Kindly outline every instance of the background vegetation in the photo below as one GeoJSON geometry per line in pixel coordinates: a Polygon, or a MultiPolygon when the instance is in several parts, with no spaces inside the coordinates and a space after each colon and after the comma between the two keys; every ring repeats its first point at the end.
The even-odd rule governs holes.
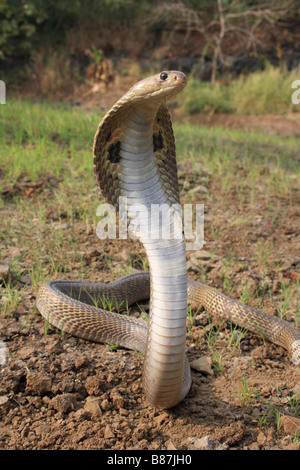
{"type": "Polygon", "coordinates": [[[117,75],[128,75],[128,61],[138,63],[136,78],[164,68],[178,68],[189,74],[192,79],[189,89],[181,104],[187,113],[206,112],[262,113],[267,112],[283,113],[299,110],[291,104],[291,83],[299,77],[300,48],[299,26],[300,0],[276,0],[256,2],[249,0],[236,1],[222,0],[211,1],[205,0],[75,0],[71,2],[67,0],[0,0],[0,78],[5,81],[10,91],[16,90],[23,94],[30,89],[36,95],[48,98],[74,93],[74,88],[91,81],[87,75],[93,65],[93,83],[104,79],[105,85],[117,75]],[[110,71],[100,73],[95,73],[96,68],[101,69],[109,61],[110,71]]]}
{"type": "MultiPolygon", "coordinates": [[[[163,69],[180,69],[189,75],[189,86],[170,105],[175,130],[181,203],[205,204],[205,250],[186,253],[189,277],[200,280],[247,304],[300,326],[300,264],[299,247],[300,195],[299,114],[278,117],[273,115],[295,112],[300,108],[291,104],[291,83],[300,76],[299,0],[172,0],[0,0],[0,78],[7,84],[7,101],[0,108],[0,337],[8,352],[6,364],[0,370],[5,380],[0,381],[0,449],[149,449],[153,450],[194,449],[202,436],[232,449],[300,449],[300,403],[298,371],[281,348],[270,345],[265,339],[223,322],[218,326],[206,311],[187,309],[187,350],[190,360],[205,358],[207,365],[205,373],[193,372],[193,391],[184,403],[170,414],[149,408],[143,396],[141,374],[141,356],[134,351],[116,350],[116,345],[100,346],[72,338],[43,321],[36,308],[36,294],[42,283],[50,279],[70,279],[107,283],[137,270],[147,269],[147,260],[140,243],[130,240],[98,240],[96,208],[103,200],[93,172],[93,138],[99,122],[110,105],[138,79],[163,69]],[[227,116],[220,113],[251,114],[255,116],[227,116]],[[205,116],[187,116],[196,113],[209,113],[205,116]]],[[[144,316],[146,304],[129,313],[144,316]]]]}
{"type": "Polygon", "coordinates": [[[189,87],[182,96],[182,103],[185,111],[189,114],[219,112],[223,113],[246,114],[262,114],[269,113],[282,114],[299,111],[299,105],[292,104],[291,97],[291,84],[300,77],[300,69],[296,68],[288,72],[287,68],[282,69],[269,66],[264,70],[255,72],[251,74],[237,78],[225,84],[221,82],[213,85],[211,83],[201,82],[194,77],[189,83],[189,87]]]}

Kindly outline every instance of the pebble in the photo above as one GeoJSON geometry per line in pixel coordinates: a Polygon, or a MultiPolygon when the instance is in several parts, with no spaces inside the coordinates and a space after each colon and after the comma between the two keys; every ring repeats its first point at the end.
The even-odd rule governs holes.
{"type": "Polygon", "coordinates": [[[49,343],[45,345],[45,350],[50,354],[58,354],[64,351],[61,343],[60,340],[56,340],[48,339],[49,343]]]}
{"type": "Polygon", "coordinates": [[[195,187],[191,190],[191,193],[200,193],[200,192],[208,194],[209,192],[208,188],[206,186],[202,185],[199,185],[195,187]]]}
{"type": "Polygon", "coordinates": [[[170,440],[165,443],[167,451],[168,450],[177,450],[176,445],[175,447],[174,443],[170,440]]]}
{"type": "Polygon", "coordinates": [[[51,391],[52,384],[51,377],[45,374],[36,372],[28,372],[26,376],[26,392],[30,392],[31,394],[42,395],[46,394],[51,391]]]}
{"type": "Polygon", "coordinates": [[[257,437],[257,443],[261,446],[263,446],[265,443],[267,439],[267,438],[263,432],[259,432],[258,436],[257,437]]]}
{"type": "Polygon", "coordinates": [[[187,261],[187,269],[190,271],[200,272],[202,267],[211,263],[212,259],[211,255],[208,251],[204,250],[199,250],[199,251],[192,253],[187,261]]]}
{"type": "Polygon", "coordinates": [[[121,408],[123,409],[125,404],[125,400],[116,388],[113,388],[110,394],[111,400],[112,398],[113,405],[120,409],[121,408]]]}
{"type": "Polygon", "coordinates": [[[41,436],[50,434],[51,430],[51,426],[48,424],[41,424],[34,428],[34,431],[36,435],[41,436]]]}
{"type": "Polygon", "coordinates": [[[104,438],[106,439],[110,439],[115,437],[115,436],[110,426],[108,425],[106,425],[104,433],[104,438]]]}
{"type": "Polygon", "coordinates": [[[207,314],[203,312],[202,312],[195,317],[194,322],[195,326],[201,326],[203,327],[208,325],[209,323],[209,318],[207,314]]]}
{"type": "Polygon", "coordinates": [[[280,423],[284,431],[287,435],[294,436],[299,434],[300,432],[300,418],[284,415],[283,414],[280,418],[280,423]]]}
{"type": "Polygon", "coordinates": [[[199,439],[195,439],[193,443],[195,449],[198,450],[225,450],[229,447],[227,445],[221,444],[218,440],[214,440],[208,435],[199,439]]]}
{"type": "Polygon", "coordinates": [[[208,356],[202,356],[198,358],[192,361],[191,361],[190,365],[192,369],[196,370],[203,373],[213,375],[213,371],[211,365],[212,362],[210,357],[208,356]]]}
{"type": "Polygon", "coordinates": [[[97,418],[102,416],[102,411],[100,407],[100,402],[98,398],[94,397],[88,396],[84,407],[85,411],[90,412],[93,418],[97,418]]]}
{"type": "Polygon", "coordinates": [[[36,351],[34,347],[30,347],[24,347],[19,350],[18,353],[19,358],[24,359],[22,360],[27,359],[34,356],[35,351],[36,351]]]}
{"type": "Polygon", "coordinates": [[[50,224],[52,225],[50,226],[52,226],[54,230],[67,230],[73,227],[72,226],[72,225],[68,223],[60,222],[54,222],[50,224]]]}
{"type": "Polygon", "coordinates": [[[0,396],[0,406],[3,405],[9,401],[9,397],[4,395],[5,396],[0,396]]]}
{"type": "Polygon", "coordinates": [[[8,265],[4,265],[0,264],[0,281],[7,281],[9,277],[10,273],[10,269],[8,265]]]}
{"type": "Polygon", "coordinates": [[[66,413],[71,411],[74,410],[74,406],[76,400],[73,394],[69,393],[65,393],[60,395],[56,395],[55,397],[50,400],[49,407],[54,409],[62,413],[66,413]]]}
{"type": "Polygon", "coordinates": [[[206,250],[200,250],[195,253],[194,254],[195,258],[199,260],[211,260],[211,253],[206,250]]]}
{"type": "Polygon", "coordinates": [[[99,395],[101,391],[101,384],[99,379],[100,378],[95,375],[96,376],[91,376],[87,377],[85,385],[86,390],[89,395],[99,395]]]}
{"type": "Polygon", "coordinates": [[[106,398],[101,401],[101,405],[100,405],[102,410],[105,411],[106,411],[110,410],[113,406],[111,402],[106,398]]]}

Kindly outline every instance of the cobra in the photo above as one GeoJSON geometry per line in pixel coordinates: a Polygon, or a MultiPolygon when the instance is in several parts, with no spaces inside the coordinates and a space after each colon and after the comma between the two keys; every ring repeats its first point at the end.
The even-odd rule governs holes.
{"type": "MultiPolygon", "coordinates": [[[[149,273],[142,272],[130,275],[108,284],[68,281],[51,281],[41,286],[37,298],[37,306],[43,316],[52,324],[70,334],[92,341],[115,344],[143,352],[143,384],[146,397],[153,406],[166,409],[176,406],[187,394],[191,385],[191,372],[185,352],[187,303],[191,301],[203,306],[212,315],[222,316],[236,324],[246,328],[287,349],[294,364],[300,364],[300,333],[293,325],[281,319],[250,307],[227,297],[213,288],[187,278],[185,246],[180,226],[174,220],[170,225],[170,237],[152,237],[146,225],[139,230],[138,237],[144,248],[149,264],[149,273]],[[150,298],[149,322],[106,310],[100,300],[109,297],[114,298],[118,304],[126,303],[130,305],[145,298],[150,298]]],[[[174,138],[170,116],[165,102],[184,88],[187,82],[186,75],[177,71],[165,71],[138,82],[109,110],[100,123],[94,139],[94,168],[97,180],[104,196],[108,202],[118,209],[119,196],[126,197],[128,219],[134,235],[134,207],[138,204],[144,209],[142,220],[147,220],[152,204],[164,205],[166,212],[180,202],[179,196],[174,138]]],[[[159,228],[154,224],[150,231],[159,228]]]]}

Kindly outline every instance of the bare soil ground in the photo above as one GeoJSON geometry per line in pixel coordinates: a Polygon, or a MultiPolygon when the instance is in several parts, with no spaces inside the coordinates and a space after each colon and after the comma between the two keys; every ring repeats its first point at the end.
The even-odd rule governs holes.
{"type": "MultiPolygon", "coordinates": [[[[192,370],[193,384],[190,392],[184,401],[174,409],[166,411],[155,410],[145,399],[142,387],[142,358],[135,352],[92,343],[62,334],[49,326],[45,335],[45,324],[35,307],[36,294],[27,274],[13,281],[16,287],[22,291],[22,302],[5,316],[1,317],[0,338],[6,349],[5,359],[0,364],[0,449],[135,449],[139,450],[252,449],[300,449],[299,437],[299,413],[300,369],[292,364],[285,350],[266,342],[250,333],[246,333],[239,347],[234,350],[229,345],[231,330],[229,324],[223,324],[216,332],[214,347],[220,354],[220,369],[205,336],[212,331],[206,315],[198,313],[194,322],[187,321],[187,345],[190,362],[201,357],[206,364],[206,371],[192,370]],[[280,412],[281,421],[276,420],[276,411],[280,412]]],[[[253,290],[267,292],[264,305],[266,311],[275,315],[274,302],[283,303],[282,281],[292,289],[294,300],[297,296],[297,276],[299,272],[300,224],[300,193],[294,195],[294,202],[291,206],[289,196],[280,195],[281,222],[276,230],[271,230],[274,214],[267,209],[279,200],[274,193],[268,201],[260,194],[249,216],[251,223],[237,226],[231,221],[239,214],[234,187],[230,192],[224,208],[221,198],[219,180],[209,177],[206,184],[210,197],[206,204],[206,251],[214,255],[202,259],[188,255],[189,275],[196,279],[205,278],[207,282],[238,299],[247,281],[253,290]],[[270,241],[273,247],[263,268],[259,263],[255,239],[258,233],[267,246],[270,241]],[[235,263],[225,263],[232,253],[235,263]]],[[[112,262],[110,271],[95,233],[88,233],[83,223],[74,219],[74,225],[84,256],[84,265],[90,267],[90,279],[99,282],[108,282],[121,276],[119,264],[131,260],[134,269],[140,269],[140,255],[144,256],[142,248],[131,241],[105,242],[105,254],[111,256],[112,262]]],[[[22,246],[15,246],[14,240],[7,240],[2,247],[2,263],[11,263],[22,251],[22,246]]],[[[183,189],[182,198],[202,182],[194,181],[187,168],[180,168],[180,179],[183,189]]],[[[18,225],[18,215],[13,201],[2,207],[0,217],[10,217],[12,224],[18,225]]],[[[27,190],[25,181],[18,189],[24,197],[38,198],[39,188],[27,190]]],[[[292,302],[287,312],[287,320],[295,321],[296,306],[292,302]]],[[[52,220],[51,200],[46,211],[47,224],[58,223],[52,220]]],[[[31,268],[29,261],[23,261],[24,273],[31,268]]],[[[72,267],[72,272],[81,269],[79,265],[72,267]]],[[[0,291],[5,297],[5,289],[3,284],[0,291]]],[[[250,305],[257,306],[253,297],[250,305]]],[[[284,122],[283,133],[289,125],[284,122]]]]}

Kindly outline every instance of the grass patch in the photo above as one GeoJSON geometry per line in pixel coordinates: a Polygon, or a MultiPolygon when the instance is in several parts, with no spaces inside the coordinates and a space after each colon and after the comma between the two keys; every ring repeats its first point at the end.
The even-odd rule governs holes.
{"type": "MultiPolygon", "coordinates": [[[[179,162],[188,161],[196,167],[199,162],[215,175],[223,174],[227,177],[236,179],[237,173],[244,173],[239,179],[240,184],[251,184],[263,178],[265,184],[283,184],[285,180],[289,181],[291,174],[299,181],[300,176],[298,139],[293,137],[284,137],[271,134],[267,135],[257,131],[250,132],[242,130],[232,130],[216,127],[211,128],[194,126],[187,122],[175,125],[175,130],[177,150],[177,157],[179,162]]],[[[224,179],[224,187],[228,186],[228,181],[224,179]]]]}
{"type": "MultiPolygon", "coordinates": [[[[0,118],[2,124],[0,128],[0,152],[1,168],[0,189],[7,184],[13,185],[21,178],[26,177],[33,181],[37,181],[45,176],[53,175],[61,181],[58,188],[54,190],[59,218],[64,214],[70,219],[80,212],[88,227],[91,223],[90,218],[93,199],[95,205],[99,199],[94,196],[100,194],[95,183],[92,159],[93,138],[101,117],[98,112],[87,112],[81,109],[57,104],[12,100],[6,105],[0,107],[0,118]]],[[[196,178],[199,164],[203,165],[214,175],[223,175],[220,180],[221,192],[228,191],[232,184],[238,185],[241,199],[249,186],[254,190],[256,184],[263,181],[264,186],[283,192],[291,192],[291,177],[300,182],[299,148],[298,139],[238,130],[230,130],[216,127],[209,129],[192,125],[187,122],[174,123],[176,139],[178,162],[189,162],[193,166],[196,178]]],[[[43,212],[42,206],[38,210],[43,212]]]]}
{"type": "Polygon", "coordinates": [[[182,101],[184,109],[188,114],[205,113],[215,112],[224,113],[233,113],[234,108],[230,100],[229,88],[218,83],[213,86],[209,83],[203,82],[193,78],[189,80],[189,85],[182,95],[182,101]]]}
{"type": "MultiPolygon", "coordinates": [[[[95,183],[92,160],[93,138],[101,117],[97,111],[90,112],[57,104],[12,100],[6,105],[0,107],[0,118],[2,124],[0,128],[0,153],[1,167],[0,190],[3,185],[8,183],[12,185],[25,175],[32,181],[37,181],[45,175],[53,175],[60,178],[59,189],[55,189],[54,196],[57,200],[57,210],[62,214],[66,212],[68,218],[74,216],[74,211],[79,211],[89,224],[90,203],[98,189],[95,183]]],[[[220,190],[227,191],[233,181],[239,184],[241,198],[245,188],[263,181],[264,187],[276,188],[280,191],[289,191],[291,187],[291,176],[295,182],[300,181],[299,149],[298,138],[267,135],[257,132],[248,132],[241,130],[225,130],[220,127],[209,128],[195,126],[187,122],[174,123],[176,139],[178,163],[189,162],[193,167],[197,179],[199,164],[203,165],[214,175],[223,175],[220,190]]],[[[43,207],[37,209],[43,212],[43,207]]]]}
{"type": "Polygon", "coordinates": [[[283,114],[291,112],[299,112],[299,105],[293,105],[291,97],[294,90],[291,87],[292,83],[300,77],[300,70],[296,69],[289,71],[285,69],[277,68],[268,65],[265,70],[255,72],[246,76],[241,76],[237,79],[233,80],[227,84],[217,83],[214,85],[191,78],[189,81],[189,85],[183,93],[180,99],[185,112],[190,114],[199,113],[223,113],[248,114],[264,114],[268,113],[283,114]]]}
{"type": "Polygon", "coordinates": [[[1,144],[0,151],[1,166],[5,171],[4,179],[13,182],[17,180],[21,174],[25,173],[34,181],[42,175],[51,173],[60,176],[68,166],[68,172],[79,174],[86,172],[86,176],[89,177],[92,158],[92,147],[94,134],[101,117],[95,113],[88,113],[80,109],[76,109],[46,102],[40,103],[33,103],[29,101],[10,100],[6,105],[0,107],[0,140],[1,144]]]}
{"type": "MultiPolygon", "coordinates": [[[[1,184],[8,183],[13,184],[24,174],[34,182],[45,175],[54,174],[62,179],[60,186],[63,190],[54,192],[61,210],[71,204],[74,208],[74,201],[67,198],[77,195],[76,202],[80,201],[83,194],[87,197],[91,190],[96,191],[92,160],[93,138],[101,117],[98,112],[87,112],[81,109],[46,102],[40,103],[12,100],[6,105],[0,107],[0,117],[1,121],[0,134],[1,184]]],[[[222,179],[224,188],[228,187],[228,178],[237,180],[237,173],[244,173],[238,179],[241,185],[252,185],[261,179],[271,187],[283,185],[289,186],[291,173],[296,180],[300,179],[299,147],[298,138],[268,135],[258,132],[249,132],[241,130],[225,130],[220,127],[209,128],[195,126],[187,122],[174,123],[176,139],[178,162],[188,162],[194,166],[197,174],[197,166],[201,162],[212,174],[225,175],[222,179]]],[[[88,207],[81,209],[86,213],[88,207]]]]}

